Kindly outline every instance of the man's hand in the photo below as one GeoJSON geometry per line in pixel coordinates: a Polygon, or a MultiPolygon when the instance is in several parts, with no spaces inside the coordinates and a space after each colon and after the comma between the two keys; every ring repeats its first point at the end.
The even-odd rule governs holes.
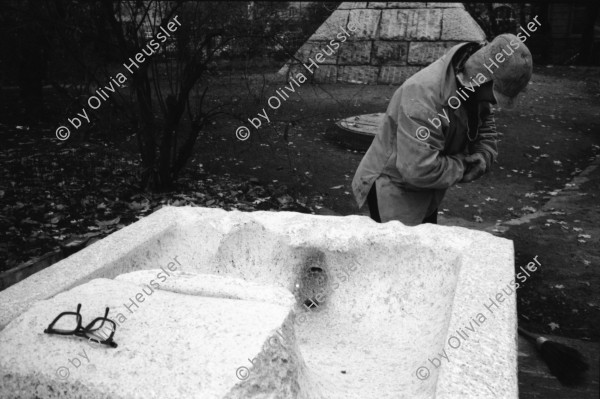
{"type": "Polygon", "coordinates": [[[484,156],[480,153],[475,153],[466,157],[464,160],[467,164],[467,169],[464,174],[460,182],[470,182],[477,179],[482,176],[485,172],[487,168],[486,162],[484,156]]]}

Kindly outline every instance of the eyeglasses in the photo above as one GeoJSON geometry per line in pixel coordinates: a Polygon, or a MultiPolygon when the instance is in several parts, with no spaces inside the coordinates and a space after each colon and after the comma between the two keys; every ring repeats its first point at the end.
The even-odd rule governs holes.
{"type": "Polygon", "coordinates": [[[116,326],[115,322],[107,318],[109,311],[107,306],[104,317],[99,317],[95,319],[84,328],[82,324],[82,317],[80,313],[81,303],[77,307],[77,312],[63,312],[56,317],[44,331],[44,333],[50,334],[69,335],[73,335],[84,338],[92,339],[102,344],[115,348],[119,345],[112,340],[116,330],[116,326]],[[106,322],[106,329],[110,328],[110,335],[108,335],[102,330],[106,322]]]}

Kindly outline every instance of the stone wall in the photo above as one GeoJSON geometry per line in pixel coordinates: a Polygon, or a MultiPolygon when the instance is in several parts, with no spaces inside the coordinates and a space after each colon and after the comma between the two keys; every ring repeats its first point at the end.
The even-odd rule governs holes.
{"type": "Polygon", "coordinates": [[[314,83],[400,84],[409,77],[442,56],[450,47],[465,41],[485,41],[485,34],[460,3],[362,2],[345,2],[340,5],[297,52],[293,60],[279,72],[293,76],[300,71],[314,83]],[[332,56],[327,56],[312,76],[302,64],[308,64],[321,49],[329,50],[325,47],[332,40],[341,41],[335,36],[349,25],[357,27],[346,42],[339,43],[339,47],[332,56]]]}

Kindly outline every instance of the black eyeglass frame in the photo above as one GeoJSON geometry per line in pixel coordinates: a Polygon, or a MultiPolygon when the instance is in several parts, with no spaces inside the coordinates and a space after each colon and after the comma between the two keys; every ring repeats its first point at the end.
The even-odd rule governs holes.
{"type": "Polygon", "coordinates": [[[109,307],[106,307],[104,317],[97,317],[85,327],[83,327],[80,311],[82,305],[78,304],[76,312],[62,312],[56,317],[44,331],[46,334],[69,335],[74,335],[79,337],[91,339],[99,343],[115,348],[119,345],[113,341],[113,337],[116,331],[116,323],[108,318],[109,307]],[[56,329],[53,326],[57,323],[59,319],[66,315],[75,315],[77,320],[77,325],[75,329],[71,331],[56,329]],[[112,325],[112,330],[110,336],[105,340],[98,340],[93,333],[101,329],[105,322],[112,325]],[[101,320],[102,322],[98,328],[92,328],[96,322],[101,320]]]}

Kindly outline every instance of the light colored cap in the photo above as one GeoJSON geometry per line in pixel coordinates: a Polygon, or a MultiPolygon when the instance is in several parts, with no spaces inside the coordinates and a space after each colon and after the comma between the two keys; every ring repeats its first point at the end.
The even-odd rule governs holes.
{"type": "Polygon", "coordinates": [[[510,34],[501,34],[472,55],[465,64],[465,72],[472,78],[481,73],[486,77],[486,81],[492,80],[494,97],[501,108],[510,110],[516,107],[518,96],[526,87],[532,75],[532,57],[530,51],[517,36],[510,34]]]}

